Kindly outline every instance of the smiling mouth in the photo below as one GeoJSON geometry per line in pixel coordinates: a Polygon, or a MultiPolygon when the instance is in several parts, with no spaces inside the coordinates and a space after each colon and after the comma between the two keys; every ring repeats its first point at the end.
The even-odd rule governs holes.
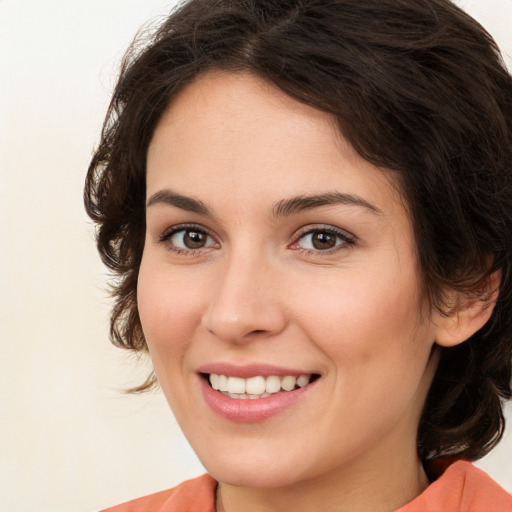
{"type": "Polygon", "coordinates": [[[207,381],[212,389],[227,397],[234,399],[259,399],[269,397],[278,393],[290,392],[304,387],[318,379],[320,375],[314,374],[295,376],[288,375],[282,376],[275,375],[265,376],[256,376],[245,379],[244,378],[215,374],[202,374],[207,381]]]}

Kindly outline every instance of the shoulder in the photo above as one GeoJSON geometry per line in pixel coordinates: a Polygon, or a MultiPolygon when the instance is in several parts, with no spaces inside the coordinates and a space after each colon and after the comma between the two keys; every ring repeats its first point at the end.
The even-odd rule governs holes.
{"type": "Polygon", "coordinates": [[[457,461],[450,465],[442,475],[435,481],[419,496],[409,504],[401,508],[398,512],[463,512],[512,512],[512,496],[501,487],[483,471],[466,461],[457,461]]]}
{"type": "Polygon", "coordinates": [[[186,481],[174,488],[143,497],[126,503],[103,510],[102,512],[215,512],[215,490],[218,483],[210,476],[206,474],[197,478],[186,481]]]}

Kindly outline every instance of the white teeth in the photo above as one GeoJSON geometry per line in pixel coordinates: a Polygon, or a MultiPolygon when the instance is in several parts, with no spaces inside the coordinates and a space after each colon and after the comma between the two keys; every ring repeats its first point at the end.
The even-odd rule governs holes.
{"type": "Polygon", "coordinates": [[[228,390],[228,378],[224,375],[219,375],[218,385],[218,389],[221,391],[227,392],[228,390]]]}
{"type": "Polygon", "coordinates": [[[281,385],[281,379],[277,376],[268,376],[266,379],[265,391],[268,393],[276,393],[280,391],[281,385]]]}
{"type": "Polygon", "coordinates": [[[210,377],[210,381],[211,385],[214,390],[218,390],[219,388],[219,375],[213,374],[211,374],[210,377]]]}
{"type": "Polygon", "coordinates": [[[297,381],[296,377],[290,376],[286,376],[281,378],[281,387],[286,391],[290,391],[294,389],[297,381]]]}
{"type": "Polygon", "coordinates": [[[265,392],[266,386],[265,377],[260,376],[250,378],[245,381],[245,389],[246,393],[254,395],[259,395],[265,392]]]}
{"type": "Polygon", "coordinates": [[[291,376],[285,376],[281,377],[274,375],[266,377],[261,376],[257,376],[246,379],[241,378],[215,374],[210,374],[209,378],[212,388],[221,392],[232,398],[251,399],[255,399],[269,396],[282,390],[287,391],[293,391],[297,386],[300,388],[305,386],[310,382],[311,375],[300,375],[299,377],[291,376]]]}
{"type": "Polygon", "coordinates": [[[310,380],[310,376],[308,375],[301,375],[297,380],[297,384],[299,387],[303,387],[307,385],[308,384],[310,380]]]}
{"type": "Polygon", "coordinates": [[[236,377],[228,377],[228,392],[231,393],[244,394],[246,390],[245,385],[246,387],[246,383],[245,379],[236,377]]]}
{"type": "Polygon", "coordinates": [[[268,393],[259,394],[257,395],[249,394],[243,393],[245,394],[229,393],[222,393],[231,398],[238,399],[243,399],[241,400],[248,399],[250,400],[264,398],[270,396],[268,393]]]}

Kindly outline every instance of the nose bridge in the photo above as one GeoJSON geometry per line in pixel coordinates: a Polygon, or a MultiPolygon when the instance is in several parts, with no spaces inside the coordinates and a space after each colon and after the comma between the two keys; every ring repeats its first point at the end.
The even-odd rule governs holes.
{"type": "Polygon", "coordinates": [[[210,301],[204,320],[205,327],[218,338],[231,342],[243,342],[249,339],[248,335],[257,333],[261,336],[275,334],[284,328],[285,317],[273,284],[278,278],[278,270],[263,252],[251,250],[250,244],[243,247],[233,248],[222,263],[210,301]]]}

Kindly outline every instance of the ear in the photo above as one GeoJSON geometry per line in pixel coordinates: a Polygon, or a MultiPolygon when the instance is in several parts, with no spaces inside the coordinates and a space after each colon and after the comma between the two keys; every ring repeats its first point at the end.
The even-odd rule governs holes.
{"type": "Polygon", "coordinates": [[[456,304],[449,313],[443,315],[439,314],[436,324],[436,343],[441,346],[446,347],[452,347],[464,342],[485,325],[490,318],[494,309],[498,296],[501,277],[501,273],[498,270],[489,276],[478,288],[477,292],[450,292],[447,297],[450,304],[456,304]]]}

